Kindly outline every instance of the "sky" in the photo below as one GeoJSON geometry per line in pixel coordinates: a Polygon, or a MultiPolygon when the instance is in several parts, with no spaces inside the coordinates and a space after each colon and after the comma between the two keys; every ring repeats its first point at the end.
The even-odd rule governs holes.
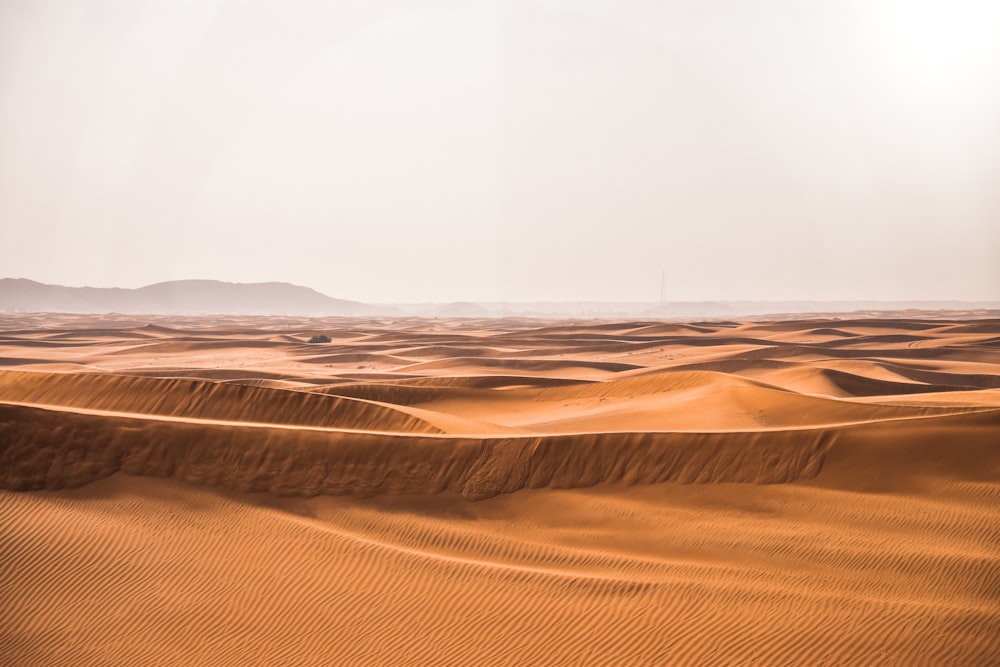
{"type": "Polygon", "coordinates": [[[3,0],[0,4],[0,275],[68,285],[136,287],[165,280],[207,278],[237,282],[282,281],[306,285],[334,297],[379,303],[473,301],[646,301],[669,300],[1000,299],[1000,4],[994,0],[603,0],[3,0]]]}

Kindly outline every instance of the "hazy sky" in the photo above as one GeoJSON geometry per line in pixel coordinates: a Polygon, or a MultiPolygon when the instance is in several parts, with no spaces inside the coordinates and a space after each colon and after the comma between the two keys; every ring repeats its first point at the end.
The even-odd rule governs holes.
{"type": "Polygon", "coordinates": [[[657,300],[664,269],[668,299],[1000,299],[1000,3],[995,0],[666,1],[168,0],[1,0],[0,5],[0,275],[73,285],[134,287],[177,278],[296,282],[338,297],[377,302],[477,300],[657,300]]]}

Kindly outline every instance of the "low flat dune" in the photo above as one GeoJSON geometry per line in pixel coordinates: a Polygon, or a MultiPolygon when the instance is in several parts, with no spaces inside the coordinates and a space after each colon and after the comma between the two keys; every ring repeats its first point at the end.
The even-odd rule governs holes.
{"type": "Polygon", "coordinates": [[[1000,665],[1000,321],[927,318],[670,323],[508,319],[188,318],[25,314],[0,318],[0,665],[296,664],[335,665],[1000,665]],[[331,343],[307,343],[322,332],[331,343]]]}

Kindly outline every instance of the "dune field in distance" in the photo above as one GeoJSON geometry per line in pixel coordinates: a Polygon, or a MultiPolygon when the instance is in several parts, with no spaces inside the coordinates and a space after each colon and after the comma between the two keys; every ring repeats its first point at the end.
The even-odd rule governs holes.
{"type": "Polygon", "coordinates": [[[637,322],[494,319],[325,319],[0,315],[0,664],[14,665],[1000,665],[1000,320],[834,318],[769,322],[637,322]]]}

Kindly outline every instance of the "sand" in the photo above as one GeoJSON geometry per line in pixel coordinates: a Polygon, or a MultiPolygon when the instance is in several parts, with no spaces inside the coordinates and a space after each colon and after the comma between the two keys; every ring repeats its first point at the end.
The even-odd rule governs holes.
{"type": "Polygon", "coordinates": [[[0,324],[0,665],[250,664],[459,665],[1000,665],[1000,320],[836,319],[749,323],[702,323],[497,320],[206,318],[44,315],[5,315],[0,324]],[[328,344],[306,343],[317,332],[331,336],[328,344]]]}

